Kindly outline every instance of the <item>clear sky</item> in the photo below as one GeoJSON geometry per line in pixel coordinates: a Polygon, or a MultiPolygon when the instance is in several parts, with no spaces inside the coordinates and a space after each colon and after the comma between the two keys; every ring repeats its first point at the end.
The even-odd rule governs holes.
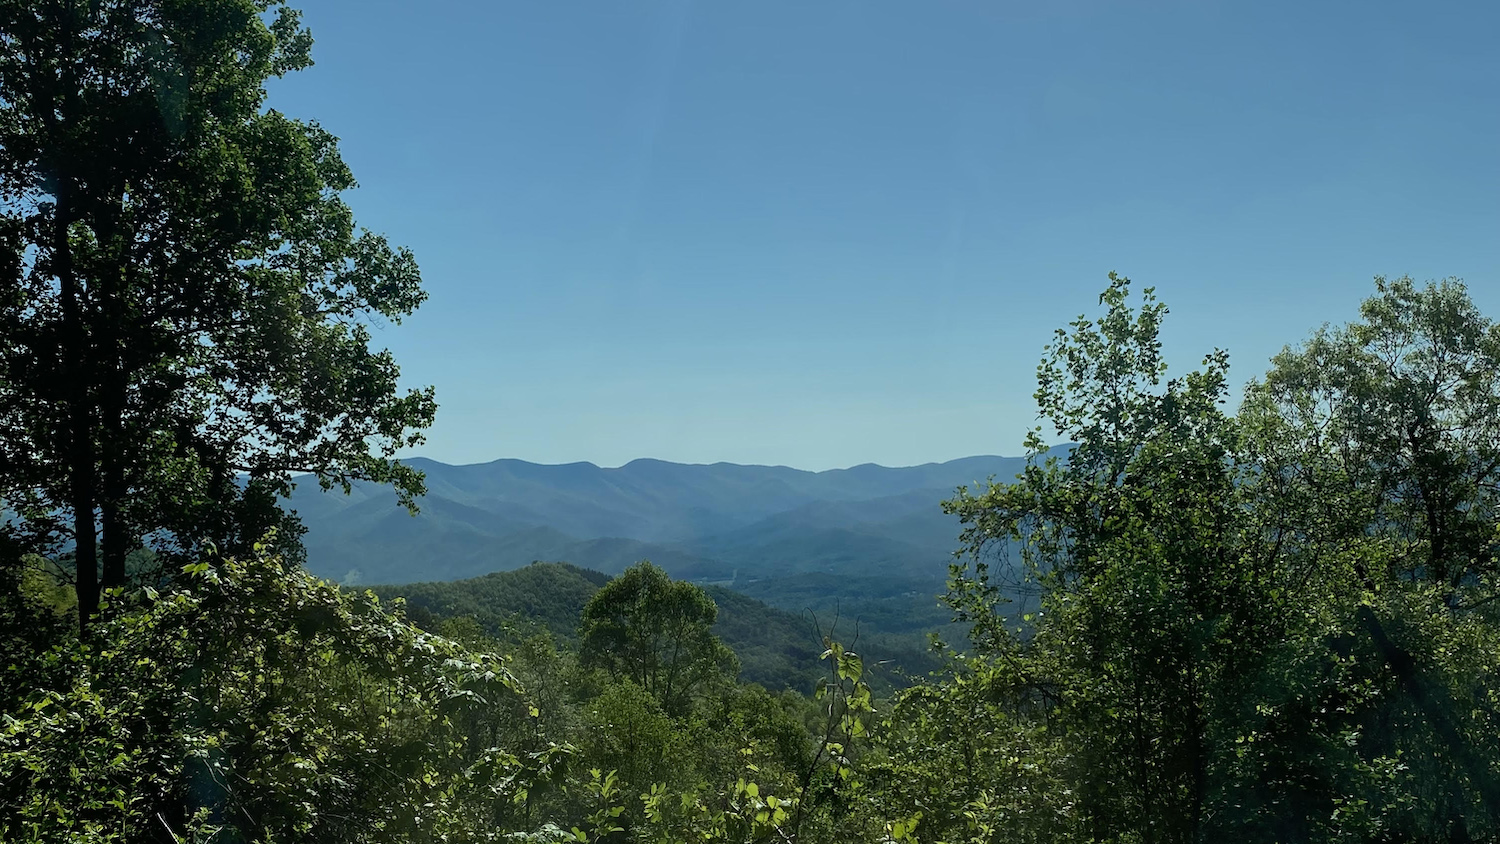
{"type": "Polygon", "coordinates": [[[361,223],[416,251],[431,299],[415,317],[376,335],[395,352],[410,384],[436,384],[441,411],[421,454],[452,463],[504,458],[617,465],[634,458],[771,463],[817,470],[866,462],[905,465],[982,453],[1017,454],[1034,418],[1034,367],[1052,330],[1094,306],[1111,269],[1153,286],[1172,311],[1164,340],[1178,372],[1216,345],[1229,349],[1239,380],[1263,371],[1269,356],[1323,322],[1352,319],[1375,274],[1463,278],[1490,317],[1500,315],[1500,3],[1360,2],[896,2],[502,2],[303,0],[318,65],[272,86],[271,106],[334,131],[362,187],[349,195],[361,223]]]}

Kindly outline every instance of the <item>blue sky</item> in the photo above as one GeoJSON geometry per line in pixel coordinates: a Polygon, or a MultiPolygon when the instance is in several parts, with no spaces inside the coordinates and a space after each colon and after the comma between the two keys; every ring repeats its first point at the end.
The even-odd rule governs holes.
{"type": "Polygon", "coordinates": [[[1275,2],[612,2],[606,3],[305,0],[318,65],[272,85],[271,106],[331,129],[362,186],[348,196],[361,223],[416,251],[431,299],[411,320],[376,333],[396,354],[410,384],[436,384],[441,411],[421,454],[453,463],[505,458],[618,465],[634,458],[783,464],[815,470],[867,462],[906,465],[982,453],[1017,454],[1034,419],[1034,367],[1052,330],[1093,307],[1111,269],[1153,286],[1172,309],[1164,339],[1177,372],[1217,345],[1229,349],[1238,380],[1263,372],[1268,357],[1322,323],[1352,319],[1375,274],[1463,278],[1489,316],[1500,315],[1500,6],[1491,3],[1275,2]]]}

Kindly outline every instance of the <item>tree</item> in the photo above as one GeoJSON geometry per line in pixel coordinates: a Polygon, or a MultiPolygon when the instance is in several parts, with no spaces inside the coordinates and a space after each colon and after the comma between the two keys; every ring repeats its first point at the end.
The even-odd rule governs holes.
{"type": "Polygon", "coordinates": [[[719,611],[704,589],[690,583],[671,580],[663,570],[645,560],[631,567],[599,590],[585,606],[580,627],[580,655],[585,667],[601,667],[618,679],[628,680],[651,694],[668,714],[680,715],[687,711],[694,696],[715,681],[733,677],[739,669],[734,653],[710,632],[719,611]]]}
{"type": "Polygon", "coordinates": [[[1074,840],[1072,779],[1061,731],[1049,731],[1033,699],[1034,691],[1010,660],[954,654],[953,672],[939,681],[918,684],[895,695],[887,717],[875,731],[875,751],[862,761],[861,777],[868,785],[877,814],[897,820],[920,813],[921,841],[1006,841],[1026,844],[1074,840]]]}
{"type": "Polygon", "coordinates": [[[1493,835],[1500,823],[1499,716],[1491,703],[1500,693],[1492,679],[1500,662],[1500,613],[1496,613],[1500,459],[1500,326],[1483,317],[1456,279],[1419,286],[1410,279],[1376,279],[1376,295],[1363,302],[1357,322],[1317,331],[1307,342],[1278,354],[1265,378],[1250,385],[1240,416],[1247,432],[1245,461],[1256,466],[1252,505],[1279,551],[1279,580],[1298,596],[1276,680],[1266,685],[1296,692],[1261,699],[1266,720],[1246,730],[1260,737],[1245,794],[1276,787],[1319,816],[1405,840],[1469,840],[1493,835]],[[1309,748],[1319,748],[1322,765],[1308,765],[1309,748]]]}
{"type": "Polygon", "coordinates": [[[358,232],[342,193],[356,185],[329,132],[264,107],[266,80],[309,66],[311,39],[295,12],[276,0],[0,0],[0,420],[0,499],[22,517],[30,550],[52,552],[73,543],[81,622],[99,610],[100,588],[124,585],[126,556],[144,544],[184,562],[211,545],[241,553],[273,526],[292,551],[300,531],[276,504],[294,473],[312,472],[326,489],[356,479],[391,482],[407,506],[423,490],[420,474],[392,459],[398,448],[419,443],[436,410],[431,389],[400,393],[392,355],[370,349],[372,325],[407,316],[424,299],[413,255],[368,232],[358,232]]]}
{"type": "Polygon", "coordinates": [[[1380,279],[1358,322],[1319,331],[1305,345],[1281,353],[1264,380],[1252,382],[1235,417],[1222,412],[1226,357],[1211,353],[1200,371],[1166,381],[1157,336],[1165,309],[1147,293],[1139,308],[1128,307],[1126,280],[1113,277],[1100,320],[1079,319],[1050,346],[1039,370],[1038,403],[1060,438],[1075,443],[1064,459],[1044,459],[1039,435],[1031,439],[1034,459],[1016,482],[960,492],[946,507],[962,519],[971,563],[955,569],[948,601],[971,629],[972,652],[955,656],[953,678],[903,694],[884,732],[883,798],[897,819],[920,811],[930,832],[989,840],[999,829],[1015,839],[1121,841],[1468,841],[1493,839],[1500,826],[1500,688],[1500,602],[1496,602],[1500,464],[1500,329],[1480,315],[1457,281],[1426,285],[1380,279]],[[1020,551],[1022,576],[1042,593],[1037,614],[1007,608],[993,552],[1020,551]]]}
{"type": "Polygon", "coordinates": [[[1377,295],[1363,302],[1360,320],[1341,328],[1322,328],[1297,349],[1284,349],[1263,381],[1252,385],[1247,406],[1252,413],[1276,414],[1295,459],[1298,477],[1321,482],[1342,507],[1339,520],[1323,522],[1325,542],[1377,534],[1400,546],[1392,561],[1399,568],[1387,573],[1429,581],[1444,590],[1448,601],[1457,602],[1466,588],[1494,579],[1495,524],[1500,516],[1500,326],[1481,316],[1462,284],[1453,279],[1419,288],[1410,278],[1376,279],[1377,295]]]}
{"type": "MultiPolygon", "coordinates": [[[[982,680],[1005,707],[978,709],[975,729],[1012,734],[1018,748],[1052,748],[1062,759],[1039,760],[1038,766],[1067,783],[1053,799],[1065,803],[1076,836],[1095,841],[1187,842],[1205,840],[1214,775],[1213,737],[1219,730],[1235,679],[1255,663],[1259,598],[1255,542],[1246,542],[1236,476],[1237,426],[1223,410],[1228,356],[1217,350],[1204,358],[1202,370],[1166,380],[1158,332],[1166,310],[1147,288],[1137,309],[1129,303],[1129,280],[1114,275],[1099,301],[1106,311],[1097,321],[1079,317],[1069,331],[1059,330],[1039,368],[1038,405],[1059,438],[1075,444],[1065,459],[1045,458],[1039,430],[1028,439],[1034,458],[1017,481],[970,492],[964,488],[944,508],[960,517],[975,566],[956,570],[949,599],[961,620],[971,623],[977,661],[954,693],[982,680]],[[989,548],[1019,546],[1026,578],[1043,590],[1040,614],[1011,617],[983,559],[989,548]],[[1045,732],[1018,730],[1007,720],[1041,721],[1045,732]]],[[[1032,829],[1056,835],[1058,806],[1034,805],[1032,829]]]]}

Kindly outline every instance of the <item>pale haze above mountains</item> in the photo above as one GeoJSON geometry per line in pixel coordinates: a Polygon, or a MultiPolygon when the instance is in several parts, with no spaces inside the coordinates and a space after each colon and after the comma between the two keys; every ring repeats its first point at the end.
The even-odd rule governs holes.
{"type": "Polygon", "coordinates": [[[729,464],[680,464],[642,458],[615,469],[587,463],[544,465],[515,460],[456,466],[419,458],[405,461],[425,472],[428,491],[415,518],[398,506],[389,488],[357,483],[351,495],[323,491],[305,478],[289,500],[306,525],[307,566],[313,573],[349,584],[402,583],[458,579],[517,568],[537,560],[561,561],[614,574],[640,559],[651,559],[675,577],[740,585],[770,578],[824,574],[941,585],[958,544],[959,524],[939,507],[959,486],[1011,480],[1024,467],[1024,458],[977,456],[940,463],[894,468],[869,464],[818,473],[782,467],[729,464]]]}

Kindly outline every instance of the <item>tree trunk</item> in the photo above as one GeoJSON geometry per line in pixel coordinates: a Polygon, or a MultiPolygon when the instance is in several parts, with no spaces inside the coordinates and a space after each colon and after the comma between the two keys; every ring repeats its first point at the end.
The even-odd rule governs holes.
{"type": "Polygon", "coordinates": [[[80,630],[86,630],[91,619],[99,612],[100,592],[94,512],[95,507],[91,449],[78,449],[75,442],[71,508],[74,516],[76,575],[76,589],[80,630]],[[87,464],[87,471],[79,471],[79,466],[87,464]]]}
{"type": "Polygon", "coordinates": [[[80,630],[86,630],[90,620],[98,613],[100,596],[95,514],[98,496],[93,418],[88,385],[88,333],[82,314],[79,288],[73,264],[69,232],[72,210],[67,188],[59,188],[54,230],[54,262],[60,288],[63,317],[62,339],[66,367],[69,446],[66,471],[71,475],[70,505],[74,523],[76,585],[80,630]]]}
{"type": "Polygon", "coordinates": [[[129,535],[123,512],[127,491],[124,425],[126,384],[122,361],[122,342],[115,335],[118,324],[124,318],[118,311],[119,291],[104,290],[101,297],[106,298],[100,342],[96,344],[100,358],[98,374],[107,380],[100,385],[99,451],[102,497],[100,501],[103,575],[102,584],[105,589],[124,587],[126,583],[125,560],[138,538],[129,535]]]}
{"type": "Polygon", "coordinates": [[[130,258],[127,244],[131,238],[121,236],[125,185],[113,186],[108,199],[93,208],[92,218],[97,238],[109,258],[102,270],[96,272],[92,281],[99,286],[97,336],[94,346],[98,383],[100,482],[102,495],[101,504],[102,588],[123,588],[126,584],[125,560],[138,538],[129,535],[122,510],[127,497],[125,420],[128,388],[126,339],[121,334],[128,318],[125,307],[130,258]]]}
{"type": "Polygon", "coordinates": [[[102,554],[102,588],[106,589],[126,586],[125,562],[129,551],[129,544],[117,497],[107,494],[101,506],[102,554]]]}

